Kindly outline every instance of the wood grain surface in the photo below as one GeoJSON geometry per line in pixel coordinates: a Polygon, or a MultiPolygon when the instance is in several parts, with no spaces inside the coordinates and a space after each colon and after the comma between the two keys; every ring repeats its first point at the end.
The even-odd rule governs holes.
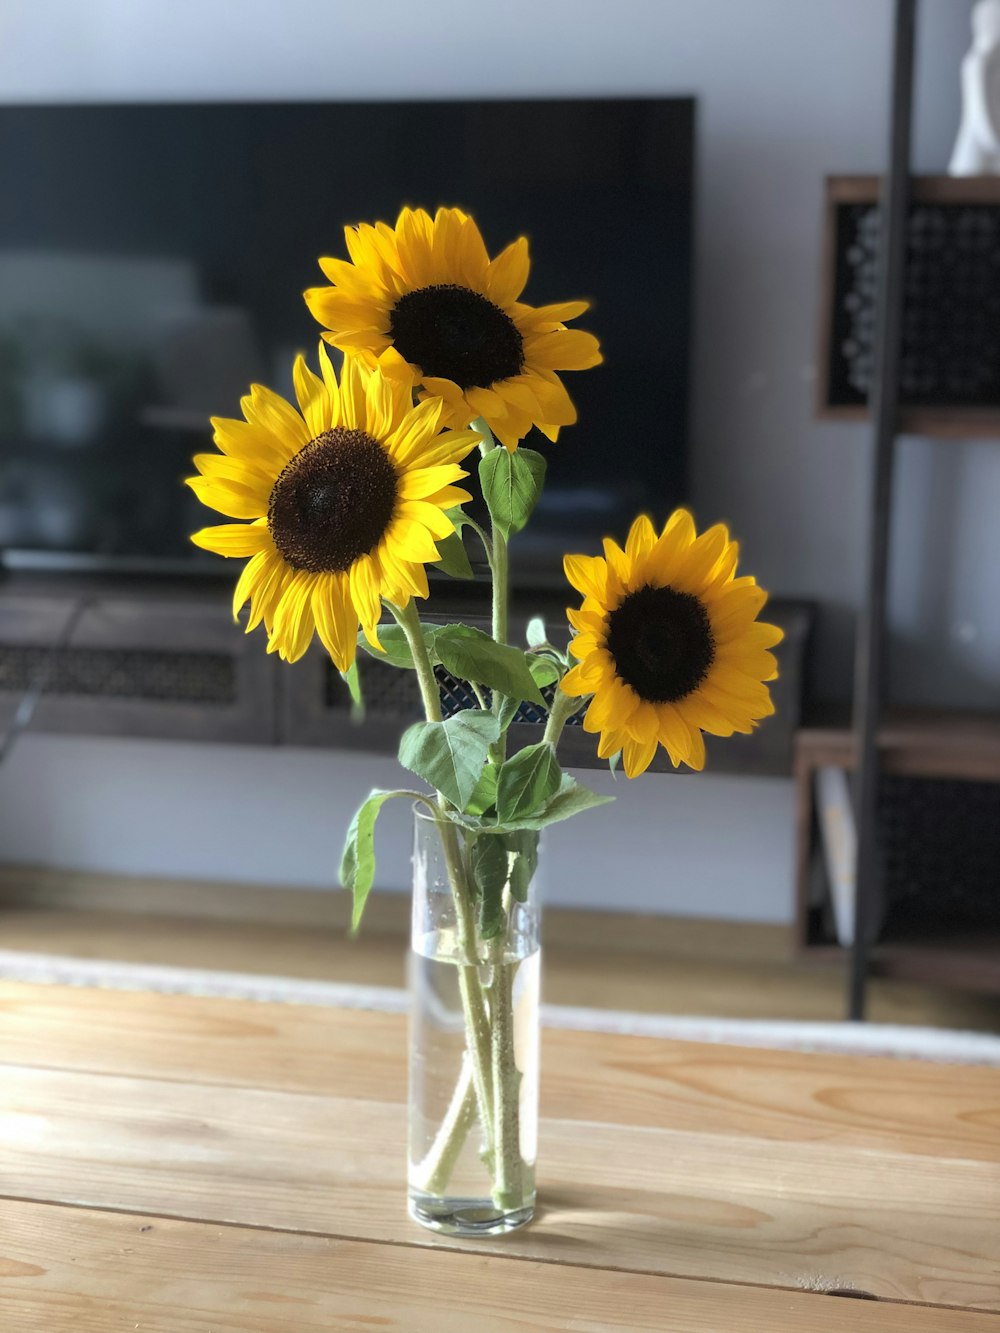
{"type": "Polygon", "coordinates": [[[570,1328],[575,1333],[757,1333],[996,1333],[997,1320],[981,1313],[845,1299],[803,1290],[776,1294],[766,1289],[562,1265],[533,1266],[505,1257],[503,1248],[472,1254],[410,1248],[0,1201],[0,1309],[6,1333],[97,1333],[138,1329],[145,1333],[373,1333],[471,1333],[553,1333],[570,1328]]]}
{"type": "Polygon", "coordinates": [[[493,1244],[448,1242],[416,1228],[404,1214],[403,1021],[395,1016],[285,1005],[5,984],[0,987],[0,1329],[5,1333],[139,1329],[308,1333],[313,1328],[428,1330],[657,1329],[724,1333],[885,1329],[943,1333],[1000,1329],[1000,1077],[994,1070],[729,1048],[555,1031],[545,1033],[539,1184],[542,1208],[533,1226],[493,1244]],[[874,1301],[830,1299],[829,1289],[870,1294],[874,1301]]]}

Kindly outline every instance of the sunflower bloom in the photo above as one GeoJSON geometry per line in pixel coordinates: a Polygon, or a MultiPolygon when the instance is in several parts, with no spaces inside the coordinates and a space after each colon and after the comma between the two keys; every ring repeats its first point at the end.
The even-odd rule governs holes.
{"type": "Polygon", "coordinates": [[[589,303],[576,301],[533,307],[519,301],[529,274],[528,240],[521,236],[491,261],[475,221],[457,208],[439,208],[433,219],[425,210],[404,208],[393,229],[383,222],[344,229],[350,261],[323,257],[318,263],[331,285],[305,291],[307,307],[327,332],[322,337],[345,351],[376,357],[393,347],[405,364],[410,383],[422,398],[440,399],[447,408],[446,423],[460,429],[479,416],[511,451],[534,425],[555,442],[561,427],[575,423],[577,412],[557,372],[590,368],[602,360],[597,338],[584,331],[566,329],[566,322],[584,313],[589,303]]]}
{"type": "Polygon", "coordinates": [[[220,453],[200,454],[193,459],[200,475],[187,480],[203,503],[240,522],[205,528],[191,536],[194,544],[224,556],[248,558],[234,593],[234,616],[250,600],[247,633],[263,622],[269,636],[268,650],[291,662],[301,659],[316,633],[341,672],[354,662],[359,625],[376,647],[382,597],[403,608],[413,596],[428,597],[426,565],[439,559],[437,544],[455,529],[445,511],[470,499],[469,493],[453,484],[468,475],[458,464],[479,442],[474,431],[440,430],[444,406],[436,400],[415,406],[403,381],[347,358],[339,383],[322,343],[317,377],[298,356],[293,369],[297,408],[275,393],[256,384],[240,403],[245,420],[211,419],[220,453]]]}
{"type": "Polygon", "coordinates": [[[702,732],[720,736],[751,732],[757,722],[775,711],[765,682],[777,677],[777,660],[769,650],[784,637],[780,628],[756,620],[768,597],[751,576],[735,577],[738,549],[721,523],[697,535],[690,513],[677,509],[659,535],[646,515],[633,522],[624,550],[609,538],[604,541],[605,557],[567,556],[564,565],[568,580],[585,597],[581,608],[567,611],[575,633],[568,650],[578,661],[562,680],[562,690],[571,697],[592,696],[583,724],[587,731],[600,734],[598,753],[604,759],[621,751],[626,774],[634,778],[647,769],[661,743],[676,768],[682,762],[699,771],[706,761],[702,732]]]}

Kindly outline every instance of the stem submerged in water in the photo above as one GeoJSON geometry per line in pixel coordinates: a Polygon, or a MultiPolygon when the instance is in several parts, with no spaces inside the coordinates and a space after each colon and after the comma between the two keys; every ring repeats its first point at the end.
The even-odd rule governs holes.
{"type": "MultiPolygon", "coordinates": [[[[513,988],[518,962],[508,960],[515,906],[506,892],[503,932],[487,946],[491,965],[491,982],[484,989],[480,969],[486,961],[476,923],[473,887],[461,846],[458,828],[441,813],[434,813],[455,909],[456,937],[459,948],[458,981],[466,1033],[466,1048],[460,1075],[432,1146],[413,1174],[413,1183],[428,1194],[443,1196],[478,1114],[485,1142],[484,1160],[492,1175],[492,1201],[501,1212],[513,1212],[525,1206],[529,1170],[522,1161],[520,1146],[520,1075],[515,1061],[513,988]]],[[[428,722],[442,721],[439,692],[416,609],[412,601],[404,608],[390,607],[410,646],[428,722]]],[[[492,633],[497,643],[507,643],[509,608],[509,558],[506,538],[494,528],[484,543],[490,555],[492,579],[492,633]]],[[[574,705],[558,695],[545,737],[555,742],[574,705]]],[[[482,455],[497,447],[485,422],[474,423],[482,438],[482,455]]],[[[506,759],[506,741],[503,737],[491,748],[490,761],[498,767],[506,759]]],[[[503,699],[494,691],[492,710],[498,714],[503,699]]],[[[439,795],[440,812],[447,812],[447,802],[439,795]]]]}
{"type": "MultiPolygon", "coordinates": [[[[443,815],[434,814],[442,846],[455,908],[457,938],[464,962],[458,965],[458,977],[467,1034],[467,1046],[472,1065],[471,1074],[481,1121],[488,1144],[492,1144],[493,1099],[490,1051],[490,1016],[479,975],[481,960],[478,954],[473,899],[465,872],[457,830],[443,815]]],[[[442,721],[439,692],[415,605],[412,600],[404,609],[389,605],[392,613],[403,630],[413,658],[428,722],[442,721]]],[[[437,802],[443,810],[447,804],[440,795],[437,802]]],[[[464,1122],[456,1117],[455,1134],[464,1122]]]]}

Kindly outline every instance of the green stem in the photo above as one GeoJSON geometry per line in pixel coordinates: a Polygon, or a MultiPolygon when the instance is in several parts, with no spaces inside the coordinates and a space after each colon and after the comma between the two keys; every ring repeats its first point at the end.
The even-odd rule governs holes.
{"type": "Polygon", "coordinates": [[[567,722],[579,709],[582,700],[566,695],[557,685],[551,709],[543,735],[543,741],[557,746],[563,730],[567,722]]]}
{"type": "Polygon", "coordinates": [[[426,1156],[413,1172],[413,1183],[430,1195],[439,1197],[443,1195],[476,1117],[477,1098],[472,1057],[467,1052],[463,1059],[462,1070],[446,1113],[433,1143],[426,1156]]]}
{"type": "MultiPolygon", "coordinates": [[[[491,522],[489,548],[492,553],[490,564],[492,576],[492,607],[491,624],[492,636],[497,643],[507,644],[509,634],[509,556],[507,539],[491,522]]],[[[480,417],[473,423],[473,427],[481,436],[480,452],[484,458],[497,446],[491,431],[484,419],[480,417]]],[[[498,768],[506,759],[506,734],[490,747],[490,759],[498,768]]],[[[498,692],[493,692],[492,711],[499,714],[501,700],[498,692]]]]}
{"type": "MultiPolygon", "coordinates": [[[[435,817],[446,865],[456,913],[456,932],[461,953],[466,961],[459,964],[457,971],[466,1027],[468,1050],[472,1060],[472,1073],[480,1117],[488,1143],[492,1143],[492,1095],[490,1036],[490,1016],[480,979],[472,896],[467,883],[456,828],[444,815],[448,803],[439,793],[435,817]]],[[[415,605],[412,600],[404,609],[387,602],[392,614],[403,630],[412,656],[428,722],[440,722],[442,717],[438,687],[415,605]]]]}
{"type": "Polygon", "coordinates": [[[483,547],[487,561],[492,573],[493,567],[493,545],[489,536],[481,526],[467,515],[463,513],[463,525],[469,527],[477,534],[483,547]]]}
{"type": "Polygon", "coordinates": [[[506,644],[508,639],[509,560],[507,539],[494,529],[493,540],[493,589],[492,634],[497,643],[506,644]]]}
{"type": "Polygon", "coordinates": [[[513,984],[517,964],[504,961],[505,939],[501,937],[497,944],[491,989],[491,1059],[494,1103],[493,1107],[495,1152],[493,1200],[499,1209],[510,1211],[523,1206],[522,1162],[520,1148],[520,1118],[519,1114],[520,1074],[515,1063],[514,1038],[513,984]]]}
{"type": "Polygon", "coordinates": [[[403,609],[386,601],[391,613],[404,632],[413,660],[427,721],[442,722],[440,698],[437,682],[427,649],[415,602],[412,598],[403,609]]]}

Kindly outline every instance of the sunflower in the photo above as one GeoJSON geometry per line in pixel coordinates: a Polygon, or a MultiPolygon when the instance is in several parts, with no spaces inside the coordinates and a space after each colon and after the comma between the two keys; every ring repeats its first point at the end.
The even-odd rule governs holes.
{"type": "Polygon", "coordinates": [[[453,483],[468,475],[458,464],[480,440],[473,431],[439,430],[444,406],[435,400],[416,406],[402,381],[347,358],[339,382],[321,343],[319,377],[298,356],[293,374],[298,410],[274,392],[255,384],[240,404],[245,420],[211,419],[220,453],[200,454],[193,460],[200,474],[186,482],[205,504],[240,522],[205,528],[191,536],[196,545],[225,556],[250,557],[235,588],[234,615],[250,600],[248,633],[263,621],[269,636],[268,650],[289,661],[299,660],[317,633],[339,670],[346,671],[354,661],[359,624],[376,647],[382,597],[403,608],[413,596],[429,596],[425,565],[440,559],[436,543],[455,531],[446,510],[471,498],[453,483]]]}
{"type": "Polygon", "coordinates": [[[312,314],[328,331],[323,338],[343,350],[376,357],[392,346],[400,355],[421,397],[441,399],[447,407],[447,424],[461,428],[481,416],[504,446],[512,451],[534,424],[553,442],[561,427],[576,422],[576,410],[556,371],[588,369],[603,360],[596,337],[583,331],[566,329],[565,323],[586,311],[589,302],[576,301],[533,307],[519,301],[529,274],[528,241],[521,236],[491,261],[475,221],[458,208],[440,208],[433,219],[425,210],[403,208],[394,229],[383,223],[344,228],[350,261],[325,257],[318,261],[331,286],[308,289],[303,295],[312,314]]]}
{"type": "Polygon", "coordinates": [[[682,762],[699,771],[705,765],[704,732],[720,736],[751,732],[756,722],[775,711],[765,682],[777,677],[776,658],[768,650],[784,637],[780,628],[755,620],[768,596],[751,576],[735,577],[738,549],[721,523],[698,536],[690,513],[677,509],[658,536],[648,516],[641,516],[632,524],[624,550],[609,538],[604,541],[605,557],[566,556],[564,567],[569,581],[586,598],[579,610],[567,610],[575,635],[568,650],[579,661],[562,680],[562,691],[571,696],[592,696],[583,724],[587,731],[600,734],[598,753],[604,759],[620,751],[629,778],[645,772],[662,742],[675,768],[682,762]]]}

